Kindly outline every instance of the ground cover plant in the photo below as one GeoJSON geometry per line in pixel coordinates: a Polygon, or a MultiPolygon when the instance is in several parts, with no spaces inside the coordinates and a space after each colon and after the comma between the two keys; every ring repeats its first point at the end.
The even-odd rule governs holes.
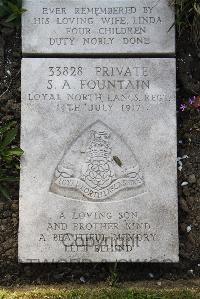
{"type": "Polygon", "coordinates": [[[17,135],[18,131],[16,124],[16,122],[12,121],[14,122],[9,122],[8,124],[0,125],[0,193],[4,198],[8,199],[10,198],[9,187],[9,183],[18,180],[19,172],[19,158],[23,153],[23,151],[19,148],[17,146],[13,145],[13,143],[17,135]]]}
{"type": "Polygon", "coordinates": [[[67,289],[46,288],[42,289],[37,288],[33,290],[29,291],[17,291],[13,292],[4,290],[0,291],[0,299],[200,299],[198,290],[177,290],[159,290],[123,288],[111,288],[106,286],[99,288],[95,287],[91,288],[87,287],[75,288],[67,290],[67,289]]]}
{"type": "Polygon", "coordinates": [[[198,0],[169,0],[171,5],[175,5],[176,17],[176,23],[172,25],[176,25],[177,31],[179,35],[179,36],[186,30],[187,30],[191,31],[191,35],[194,42],[196,46],[200,48],[200,1],[198,0]]]}
{"type": "MultiPolygon", "coordinates": [[[[184,29],[188,27],[195,29],[193,28],[197,26],[198,26],[200,14],[200,1],[198,0],[170,0],[170,3],[175,6],[176,12],[176,23],[179,34],[181,34],[184,29]]],[[[199,27],[197,27],[198,32],[199,31],[199,27]]]]}
{"type": "Polygon", "coordinates": [[[0,25],[5,26],[9,24],[9,25],[13,25],[15,26],[20,25],[21,17],[22,13],[25,11],[22,7],[22,0],[0,0],[0,16],[1,20],[0,25]]]}

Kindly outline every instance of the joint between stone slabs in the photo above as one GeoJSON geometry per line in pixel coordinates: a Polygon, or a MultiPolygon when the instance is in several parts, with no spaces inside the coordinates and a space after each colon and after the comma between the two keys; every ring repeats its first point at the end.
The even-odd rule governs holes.
{"type": "Polygon", "coordinates": [[[98,59],[109,58],[117,58],[121,59],[126,58],[138,59],[147,58],[151,59],[152,58],[164,58],[162,59],[169,58],[176,58],[176,53],[170,54],[148,54],[150,55],[142,54],[144,55],[140,54],[115,54],[94,54],[96,53],[90,54],[40,54],[40,53],[32,55],[33,54],[29,54],[23,53],[22,56],[22,58],[50,58],[48,59],[58,58],[62,59],[63,58],[75,58],[73,59],[80,58],[98,59]]]}

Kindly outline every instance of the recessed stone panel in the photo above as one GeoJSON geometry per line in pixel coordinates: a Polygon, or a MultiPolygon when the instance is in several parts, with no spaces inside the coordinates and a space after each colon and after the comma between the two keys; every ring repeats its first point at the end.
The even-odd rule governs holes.
{"type": "Polygon", "coordinates": [[[21,146],[25,153],[22,159],[21,172],[19,244],[19,260],[23,262],[99,262],[104,261],[113,262],[117,261],[138,262],[176,262],[178,257],[177,204],[176,177],[176,108],[175,85],[175,59],[54,59],[24,58],[22,64],[22,127],[21,146]]]}
{"type": "Polygon", "coordinates": [[[132,1],[128,0],[107,1],[103,0],[99,1],[87,0],[71,1],[57,0],[42,0],[38,1],[32,0],[24,0],[24,6],[27,10],[22,19],[23,54],[80,54],[116,54],[174,54],[175,50],[175,34],[174,27],[170,28],[174,22],[174,13],[173,8],[169,6],[169,0],[136,0],[132,1]]]}

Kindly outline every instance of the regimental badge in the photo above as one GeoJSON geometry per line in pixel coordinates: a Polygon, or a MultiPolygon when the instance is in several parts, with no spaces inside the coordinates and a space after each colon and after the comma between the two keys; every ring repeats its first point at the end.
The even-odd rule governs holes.
{"type": "Polygon", "coordinates": [[[50,191],[64,197],[72,198],[80,200],[101,201],[120,200],[135,196],[145,192],[145,185],[142,171],[132,151],[121,138],[121,137],[101,121],[97,121],[84,130],[70,145],[66,150],[62,159],[59,163],[55,171],[50,189],[50,191]]]}

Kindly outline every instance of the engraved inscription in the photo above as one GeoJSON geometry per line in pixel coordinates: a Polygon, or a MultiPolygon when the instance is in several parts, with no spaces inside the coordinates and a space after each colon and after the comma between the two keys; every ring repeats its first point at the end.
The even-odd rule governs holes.
{"type": "Polygon", "coordinates": [[[23,16],[23,34],[25,42],[23,45],[24,52],[61,53],[145,53],[172,53],[175,51],[174,40],[174,28],[168,31],[174,21],[174,15],[172,6],[169,6],[168,0],[135,0],[131,2],[127,0],[111,1],[94,1],[88,0],[85,4],[81,1],[70,1],[67,3],[63,0],[56,1],[48,0],[50,1],[40,0],[38,4],[31,0],[25,0],[24,5],[27,11],[23,16]],[[37,46],[33,43],[35,35],[40,41],[37,46]],[[33,36],[30,41],[30,31],[33,36]]]}
{"type": "Polygon", "coordinates": [[[124,114],[136,114],[147,111],[151,114],[156,105],[166,105],[174,102],[174,96],[170,89],[166,91],[158,89],[153,89],[154,85],[151,76],[151,70],[145,60],[142,65],[136,63],[130,62],[128,66],[124,65],[117,65],[111,64],[111,66],[104,63],[101,65],[97,59],[97,65],[91,65],[88,76],[87,69],[80,59],[78,64],[61,63],[57,60],[44,70],[45,74],[44,76],[46,85],[44,90],[40,92],[36,89],[27,94],[27,104],[33,110],[40,109],[41,105],[45,105],[48,103],[59,113],[77,113],[88,113],[92,114],[102,112],[105,114],[116,113],[120,111],[124,114]]]}

